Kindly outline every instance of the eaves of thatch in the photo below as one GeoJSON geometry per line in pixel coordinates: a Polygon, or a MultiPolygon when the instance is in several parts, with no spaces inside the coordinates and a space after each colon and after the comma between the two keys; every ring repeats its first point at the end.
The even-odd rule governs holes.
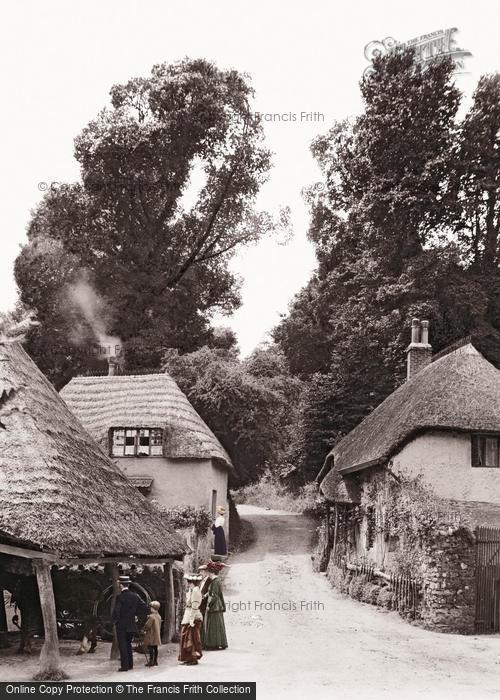
{"type": "Polygon", "coordinates": [[[166,527],[160,513],[127,480],[85,429],[18,343],[0,341],[0,544],[54,553],[62,558],[96,558],[113,557],[154,559],[181,558],[187,551],[186,542],[173,529],[166,527]]]}
{"type": "Polygon", "coordinates": [[[321,491],[327,496],[336,489],[337,473],[343,475],[385,463],[417,434],[432,430],[444,430],[464,432],[487,432],[500,433],[500,372],[469,343],[432,362],[394,392],[331,450],[326,463],[334,466],[325,476],[326,469],[322,469],[321,491]]]}
{"type": "Polygon", "coordinates": [[[60,394],[68,406],[94,438],[103,446],[107,445],[109,430],[114,427],[162,427],[166,434],[164,456],[173,459],[213,459],[227,468],[232,468],[231,460],[218,440],[171,377],[166,373],[152,374],[78,377],[73,379],[61,390],[60,394]]]}
{"type": "Polygon", "coordinates": [[[329,473],[327,478],[322,481],[321,486],[321,491],[324,497],[330,502],[343,505],[359,505],[361,501],[361,490],[356,475],[352,476],[348,475],[344,477],[339,474],[337,470],[333,468],[329,473]]]}

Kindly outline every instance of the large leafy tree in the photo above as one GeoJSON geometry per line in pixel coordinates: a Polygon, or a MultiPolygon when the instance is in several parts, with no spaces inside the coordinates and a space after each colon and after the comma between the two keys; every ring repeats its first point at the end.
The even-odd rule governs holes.
{"type": "Polygon", "coordinates": [[[283,354],[276,347],[259,348],[246,360],[240,362],[231,349],[203,347],[199,350],[181,355],[175,350],[167,350],[164,359],[164,367],[174,378],[201,416],[213,431],[231,456],[237,470],[232,485],[241,485],[254,481],[267,468],[278,468],[290,442],[290,435],[296,424],[295,408],[300,394],[300,382],[289,374],[287,364],[283,354]]]}
{"type": "Polygon", "coordinates": [[[481,77],[473,97],[473,103],[460,126],[455,149],[456,153],[455,166],[450,176],[449,203],[451,211],[451,225],[459,240],[465,258],[471,269],[486,275],[497,274],[500,261],[500,74],[481,77]]]}
{"type": "Polygon", "coordinates": [[[31,337],[31,352],[51,378],[60,384],[71,369],[92,364],[80,345],[75,344],[75,324],[81,340],[98,340],[103,331],[124,341],[128,366],[159,367],[163,348],[170,346],[187,352],[210,341],[209,317],[215,310],[230,311],[239,304],[238,284],[226,265],[234,251],[274,229],[270,216],[255,211],[255,198],[270,168],[269,152],[263,147],[261,125],[249,117],[252,91],[246,79],[234,70],[222,71],[206,60],[185,60],[179,63],[154,66],[150,77],[131,80],[111,89],[111,107],[104,109],[75,139],[75,155],[81,167],[81,182],[51,190],[34,212],[28,230],[28,243],[16,261],[16,276],[23,303],[36,311],[41,324],[31,337]],[[95,292],[92,313],[81,312],[81,284],[95,292]]]}
{"type": "Polygon", "coordinates": [[[478,99],[462,126],[456,121],[460,96],[452,80],[452,64],[446,60],[437,61],[424,70],[414,63],[412,50],[398,51],[375,61],[374,73],[360,84],[366,109],[353,123],[341,122],[313,144],[313,151],[323,172],[322,182],[308,192],[311,214],[310,238],[315,245],[318,262],[317,272],[291,305],[290,313],[274,331],[275,339],[283,349],[293,370],[309,383],[301,401],[301,414],[292,450],[304,478],[313,478],[332,444],[350,430],[405,378],[405,354],[411,317],[417,316],[431,320],[433,349],[438,350],[469,332],[483,336],[494,333],[491,288],[486,288],[483,275],[473,274],[464,263],[464,242],[453,232],[463,225],[466,202],[474,209],[465,185],[476,178],[465,156],[466,133],[470,135],[468,148],[477,150],[481,139],[471,135],[471,121],[484,137],[484,122],[491,123],[492,87],[479,107],[478,99]],[[460,208],[456,205],[458,189],[461,194],[460,208]]]}

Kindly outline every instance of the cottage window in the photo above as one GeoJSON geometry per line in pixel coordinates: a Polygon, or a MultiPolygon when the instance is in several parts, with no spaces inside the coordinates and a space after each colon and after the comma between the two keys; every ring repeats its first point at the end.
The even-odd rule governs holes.
{"type": "Polygon", "coordinates": [[[114,428],[111,432],[111,452],[112,456],[120,457],[125,456],[161,456],[163,453],[163,430],[158,428],[114,428]]]}
{"type": "Polygon", "coordinates": [[[498,468],[500,465],[499,459],[500,445],[500,437],[489,435],[474,435],[472,438],[472,467],[494,467],[498,468]]]}

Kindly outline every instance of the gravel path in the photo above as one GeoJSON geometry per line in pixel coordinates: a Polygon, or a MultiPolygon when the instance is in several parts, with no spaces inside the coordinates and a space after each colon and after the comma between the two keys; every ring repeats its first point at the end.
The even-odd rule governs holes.
{"type": "MultiPolygon", "coordinates": [[[[500,636],[469,637],[432,633],[406,623],[397,615],[345,598],[332,590],[324,576],[312,572],[310,558],[313,524],[303,516],[240,505],[241,516],[252,523],[255,540],[248,550],[230,559],[231,567],[225,579],[225,593],[228,610],[225,617],[230,649],[206,653],[198,667],[186,667],[177,664],[175,646],[161,647],[159,668],[143,669],[141,658],[136,659],[137,668],[127,674],[126,680],[183,681],[257,681],[258,700],[295,699],[404,699],[421,698],[481,700],[500,696],[500,636]]],[[[124,680],[123,675],[115,672],[116,663],[108,661],[109,645],[101,645],[96,656],[68,657],[64,664],[73,680],[124,680]]],[[[11,681],[13,669],[18,680],[27,679],[33,671],[34,661],[21,664],[0,664],[0,676],[11,681]]]]}

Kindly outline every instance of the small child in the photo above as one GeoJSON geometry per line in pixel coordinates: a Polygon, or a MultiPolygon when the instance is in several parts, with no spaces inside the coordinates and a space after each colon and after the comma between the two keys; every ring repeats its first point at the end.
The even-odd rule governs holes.
{"type": "Polygon", "coordinates": [[[158,646],[161,645],[161,625],[162,619],[159,613],[160,605],[159,601],[152,601],[150,604],[150,609],[151,611],[146,620],[144,627],[144,636],[143,645],[147,648],[149,655],[149,660],[146,664],[147,667],[158,666],[158,646]]]}

